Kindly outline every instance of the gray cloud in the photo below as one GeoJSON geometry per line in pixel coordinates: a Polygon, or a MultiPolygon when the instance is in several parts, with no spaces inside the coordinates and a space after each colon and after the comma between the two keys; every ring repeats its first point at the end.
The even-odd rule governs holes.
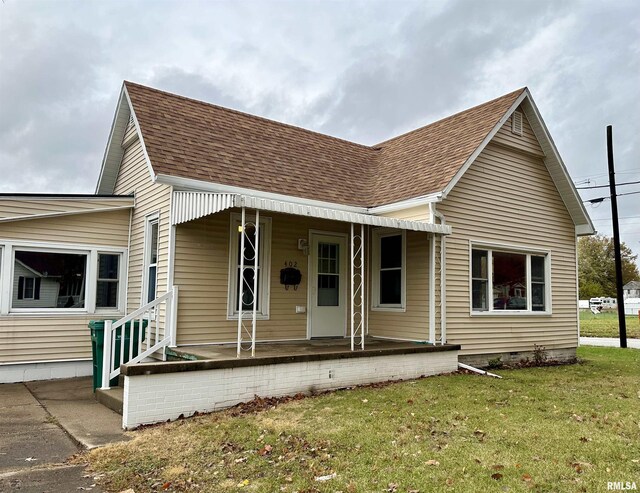
{"type": "MultiPolygon", "coordinates": [[[[599,185],[606,183],[605,125],[614,124],[619,181],[640,179],[639,147],[640,105],[640,4],[631,0],[611,2],[591,0],[451,1],[275,2],[109,2],[4,0],[0,10],[0,192],[93,192],[123,78],[364,143],[374,143],[525,85],[529,86],[573,177],[599,185]]],[[[637,216],[622,220],[623,240],[640,252],[640,195],[620,197],[621,216],[637,216]]],[[[610,233],[608,202],[590,211],[600,232],[610,233]]],[[[583,192],[585,199],[603,194],[596,190],[583,192]]]]}

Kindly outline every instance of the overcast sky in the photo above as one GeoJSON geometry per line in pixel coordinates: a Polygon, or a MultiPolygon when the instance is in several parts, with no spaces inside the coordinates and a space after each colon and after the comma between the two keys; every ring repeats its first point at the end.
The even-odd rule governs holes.
{"type": "MultiPolygon", "coordinates": [[[[613,124],[618,182],[640,181],[640,2],[636,0],[586,1],[503,0],[320,2],[105,1],[3,0],[0,4],[0,192],[93,193],[122,81],[126,79],[370,145],[524,86],[528,86],[574,180],[582,186],[607,185],[606,124],[613,124]]],[[[619,197],[622,239],[640,254],[640,194],[619,197]]],[[[611,235],[610,202],[587,208],[599,232],[611,235]]],[[[584,199],[608,195],[607,189],[581,190],[584,199]]],[[[639,184],[620,187],[619,193],[640,191],[639,184]]]]}

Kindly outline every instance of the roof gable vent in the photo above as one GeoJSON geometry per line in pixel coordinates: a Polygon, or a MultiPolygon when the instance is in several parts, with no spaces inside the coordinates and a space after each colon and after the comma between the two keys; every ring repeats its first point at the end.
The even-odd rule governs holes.
{"type": "Polygon", "coordinates": [[[511,118],[512,126],[511,130],[513,134],[521,136],[523,135],[523,116],[522,112],[518,111],[514,111],[511,118]]]}

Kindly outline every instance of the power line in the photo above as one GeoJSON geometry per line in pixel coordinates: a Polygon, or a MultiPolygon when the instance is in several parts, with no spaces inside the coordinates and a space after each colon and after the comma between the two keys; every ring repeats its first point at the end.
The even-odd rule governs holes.
{"type": "MultiPolygon", "coordinates": [[[[587,189],[608,188],[609,187],[608,183],[607,185],[594,186],[580,187],[575,187],[579,190],[584,189],[587,189]]],[[[616,186],[630,185],[635,184],[639,184],[640,180],[638,181],[629,182],[623,183],[617,183],[616,186]]]]}
{"type": "MultiPolygon", "coordinates": [[[[583,203],[589,203],[594,204],[603,202],[603,201],[611,198],[610,196],[606,196],[604,197],[600,197],[583,201],[583,203]]],[[[622,196],[629,195],[640,194],[640,191],[635,191],[633,192],[629,192],[620,194],[616,194],[617,197],[622,196]]]]}

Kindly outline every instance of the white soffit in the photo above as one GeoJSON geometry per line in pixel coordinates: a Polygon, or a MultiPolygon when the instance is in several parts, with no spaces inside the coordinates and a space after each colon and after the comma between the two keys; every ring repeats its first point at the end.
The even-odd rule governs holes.
{"type": "Polygon", "coordinates": [[[281,213],[345,222],[407,230],[419,231],[443,234],[451,234],[451,226],[399,219],[345,211],[334,209],[300,204],[293,202],[269,199],[239,194],[196,192],[187,192],[179,191],[173,193],[172,224],[180,224],[235,207],[243,207],[281,213]]]}

